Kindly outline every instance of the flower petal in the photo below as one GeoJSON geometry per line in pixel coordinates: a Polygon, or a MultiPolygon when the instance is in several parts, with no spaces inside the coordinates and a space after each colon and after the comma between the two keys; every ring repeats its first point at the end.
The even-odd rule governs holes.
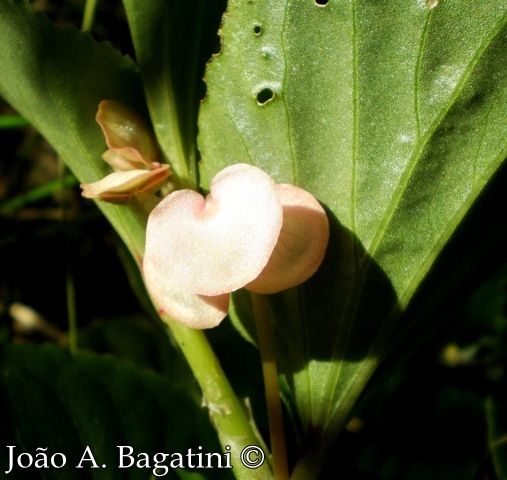
{"type": "Polygon", "coordinates": [[[144,257],[143,264],[143,269],[146,285],[156,305],[172,318],[184,324],[189,327],[199,329],[211,328],[216,326],[224,319],[227,314],[230,294],[225,294],[212,297],[203,296],[175,289],[167,284],[164,278],[152,264],[149,257],[144,257]]]}
{"type": "Polygon", "coordinates": [[[104,100],[100,102],[96,118],[104,133],[108,147],[112,150],[120,153],[125,160],[132,162],[131,169],[146,168],[152,168],[152,164],[159,162],[159,151],[157,142],[153,133],[144,120],[137,112],[130,107],[120,102],[112,100],[104,100]]]}
{"type": "Polygon", "coordinates": [[[169,165],[165,164],[154,170],[134,170],[113,172],[101,180],[88,184],[81,184],[83,190],[82,195],[88,198],[97,198],[115,203],[124,203],[131,196],[137,193],[146,192],[154,192],[160,188],[166,180],[170,173],[169,165]]]}
{"type": "Polygon", "coordinates": [[[117,150],[107,149],[102,155],[102,159],[117,171],[127,171],[137,169],[148,170],[157,168],[161,165],[158,163],[152,163],[150,164],[144,161],[136,150],[132,148],[122,148],[124,149],[117,150]]]}
{"type": "Polygon", "coordinates": [[[256,167],[245,164],[236,164],[221,171],[213,180],[210,194],[205,198],[191,190],[176,191],[163,199],[151,213],[147,224],[146,254],[165,283],[182,291],[211,296],[228,293],[237,289],[256,278],[265,266],[276,244],[282,224],[282,208],[275,184],[269,175],[256,167]]]}
{"type": "Polygon", "coordinates": [[[323,261],[329,239],[329,223],[325,211],[319,203],[310,193],[296,186],[285,184],[277,185],[283,209],[283,224],[277,244],[267,265],[256,279],[248,284],[245,288],[256,293],[276,293],[300,284],[312,276],[323,261]]]}

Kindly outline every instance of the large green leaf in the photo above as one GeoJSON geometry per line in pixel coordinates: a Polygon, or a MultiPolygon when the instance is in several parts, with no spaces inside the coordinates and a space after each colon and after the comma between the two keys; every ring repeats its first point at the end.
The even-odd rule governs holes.
{"type": "MultiPolygon", "coordinates": [[[[106,99],[113,99],[125,102],[142,111],[145,107],[141,83],[134,62],[122,56],[107,43],[97,44],[90,35],[81,33],[72,27],[57,28],[42,14],[35,13],[28,3],[18,0],[0,0],[0,94],[8,101],[45,136],[81,182],[87,183],[104,177],[108,172],[108,165],[100,158],[106,147],[104,137],[95,119],[99,101],[106,99]]],[[[146,216],[142,208],[130,207],[120,207],[100,202],[99,206],[133,253],[138,259],[144,247],[144,231],[146,216]]]]}
{"type": "MultiPolygon", "coordinates": [[[[140,459],[137,455],[142,452],[149,455],[151,468],[154,463],[153,456],[159,452],[171,453],[178,452],[185,454],[190,447],[197,452],[200,444],[205,452],[219,449],[216,437],[207,419],[207,413],[198,402],[172,386],[166,378],[111,357],[82,352],[75,355],[55,347],[17,346],[4,348],[0,353],[0,437],[3,447],[0,456],[1,472],[9,471],[6,445],[14,445],[18,455],[24,451],[36,456],[37,448],[47,448],[48,457],[57,452],[66,455],[67,465],[61,469],[50,468],[39,470],[39,474],[48,479],[109,479],[114,478],[145,479],[150,477],[152,469],[138,468],[119,469],[119,446],[133,447],[136,461],[140,459]],[[99,468],[93,468],[92,461],[84,461],[81,469],[76,469],[88,446],[99,468]]],[[[15,465],[12,474],[12,478],[26,478],[27,472],[15,465]]],[[[167,478],[177,478],[170,470],[167,478]]],[[[170,456],[164,463],[169,466],[170,456]]],[[[228,473],[220,472],[220,478],[228,473]]]]}
{"type": "Polygon", "coordinates": [[[502,0],[463,3],[458,0],[436,2],[389,0],[383,1],[231,0],[221,31],[222,51],[209,65],[206,75],[207,93],[199,118],[203,186],[207,187],[213,175],[227,165],[238,162],[254,163],[272,174],[277,181],[295,183],[311,191],[328,209],[332,232],[327,258],[319,273],[301,288],[272,298],[278,326],[277,347],[288,404],[300,421],[307,455],[330,440],[342,426],[353,403],[383,354],[390,332],[449,239],[507,154],[507,4],[502,0]]]}

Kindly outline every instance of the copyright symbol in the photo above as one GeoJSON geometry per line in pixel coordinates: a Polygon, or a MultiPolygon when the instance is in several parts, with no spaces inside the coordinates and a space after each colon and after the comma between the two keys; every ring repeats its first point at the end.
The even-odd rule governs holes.
{"type": "Polygon", "coordinates": [[[264,453],[262,449],[254,445],[251,445],[246,447],[241,451],[240,460],[243,465],[248,468],[253,469],[259,468],[264,462],[265,458],[264,453]]]}

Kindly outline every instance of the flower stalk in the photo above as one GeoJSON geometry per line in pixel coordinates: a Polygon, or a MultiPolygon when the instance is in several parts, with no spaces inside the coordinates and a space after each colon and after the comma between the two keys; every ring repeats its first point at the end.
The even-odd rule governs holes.
{"type": "Polygon", "coordinates": [[[209,410],[212,422],[218,433],[222,447],[230,446],[231,460],[235,477],[239,480],[274,480],[268,461],[257,469],[250,469],[244,466],[240,460],[241,450],[250,445],[259,445],[260,439],[257,438],[246,411],[244,407],[235,394],[212,349],[203,331],[189,328],[169,318],[165,315],[161,315],[162,319],[168,324],[173,335],[187,360],[202,391],[205,402],[209,410]]]}
{"type": "Polygon", "coordinates": [[[261,356],[267,406],[274,480],[289,480],[289,475],[284,426],[280,392],[278,380],[278,375],[269,308],[266,297],[252,292],[251,295],[257,331],[258,343],[261,356]]]}

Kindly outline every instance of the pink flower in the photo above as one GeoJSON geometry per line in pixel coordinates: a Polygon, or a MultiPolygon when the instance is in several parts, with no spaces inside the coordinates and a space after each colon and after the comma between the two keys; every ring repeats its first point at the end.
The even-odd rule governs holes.
{"type": "Polygon", "coordinates": [[[88,184],[82,184],[82,195],[88,198],[96,198],[114,203],[125,203],[134,195],[142,193],[153,193],[162,187],[171,173],[169,165],[159,163],[159,150],[155,137],[144,121],[133,109],[119,102],[110,100],[105,100],[100,103],[96,119],[103,131],[108,148],[102,157],[115,171],[101,180],[88,184]]]}
{"type": "Polygon", "coordinates": [[[164,198],[151,213],[148,220],[143,268],[147,288],[158,307],[174,319],[194,328],[209,328],[217,325],[227,314],[230,293],[243,287],[258,293],[275,293],[300,284],[314,274],[324,257],[329,237],[329,224],[323,208],[311,194],[293,185],[276,185],[269,175],[258,168],[247,164],[235,164],[220,171],[212,181],[209,195],[205,198],[193,190],[176,191],[164,198]]]}

